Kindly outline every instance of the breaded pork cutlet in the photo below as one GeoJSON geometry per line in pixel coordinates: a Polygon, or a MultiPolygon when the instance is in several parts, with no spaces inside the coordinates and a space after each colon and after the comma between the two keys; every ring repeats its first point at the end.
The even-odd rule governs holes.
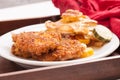
{"type": "Polygon", "coordinates": [[[12,52],[14,55],[22,57],[27,58],[33,57],[35,55],[39,56],[45,53],[49,53],[48,52],[53,50],[57,47],[55,46],[58,46],[60,39],[61,41],[61,37],[60,33],[53,31],[47,31],[43,32],[25,32],[18,34],[13,34],[12,37],[14,43],[12,47],[12,52]]]}
{"type": "Polygon", "coordinates": [[[62,39],[56,49],[56,50],[50,53],[44,54],[40,57],[37,57],[36,55],[36,59],[44,61],[60,61],[74,59],[80,58],[86,48],[86,45],[83,44],[76,40],[64,39],[62,39]]]}

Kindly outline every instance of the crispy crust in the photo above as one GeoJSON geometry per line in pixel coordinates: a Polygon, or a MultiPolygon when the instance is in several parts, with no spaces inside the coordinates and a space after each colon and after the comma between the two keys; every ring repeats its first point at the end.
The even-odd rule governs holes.
{"type": "Polygon", "coordinates": [[[45,61],[60,61],[63,60],[61,61],[66,60],[75,59],[80,58],[82,53],[83,53],[86,48],[86,46],[82,44],[78,41],[77,40],[63,39],[57,47],[56,50],[50,53],[46,54],[43,55],[41,59],[40,57],[40,60],[45,61]]]}
{"type": "Polygon", "coordinates": [[[51,31],[47,31],[43,32],[26,32],[18,34],[13,34],[12,38],[13,38],[14,43],[12,47],[12,53],[17,56],[25,58],[31,58],[36,60],[49,61],[55,61],[66,60],[80,58],[81,55],[86,48],[86,45],[84,45],[81,43],[79,41],[65,38],[62,38],[60,33],[59,32],[51,31]]]}
{"type": "MultiPolygon", "coordinates": [[[[46,31],[47,32],[26,32],[18,34],[13,34],[12,39],[13,37],[14,44],[12,49],[12,53],[18,56],[20,56],[24,57],[24,56],[25,55],[23,55],[19,54],[17,54],[23,52],[23,54],[25,53],[25,54],[26,55],[26,53],[31,53],[30,54],[30,55],[37,54],[35,55],[40,55],[46,53],[50,52],[48,51],[50,50],[54,50],[58,44],[59,40],[61,39],[61,35],[58,33],[54,32],[50,32],[46,31]]],[[[25,56],[26,57],[30,57],[29,56],[25,56]]]]}

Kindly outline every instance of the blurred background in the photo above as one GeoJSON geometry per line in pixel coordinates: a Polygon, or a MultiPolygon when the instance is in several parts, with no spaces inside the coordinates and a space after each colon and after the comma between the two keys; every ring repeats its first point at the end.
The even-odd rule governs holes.
{"type": "Polygon", "coordinates": [[[51,1],[49,0],[0,0],[0,8],[5,8],[17,6],[22,5],[34,3],[46,1],[51,1]]]}

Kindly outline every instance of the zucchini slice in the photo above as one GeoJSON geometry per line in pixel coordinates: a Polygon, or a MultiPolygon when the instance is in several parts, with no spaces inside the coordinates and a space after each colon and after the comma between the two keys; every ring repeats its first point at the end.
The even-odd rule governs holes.
{"type": "Polygon", "coordinates": [[[109,29],[102,25],[98,25],[94,28],[93,33],[95,37],[96,38],[101,41],[108,42],[112,39],[112,33],[109,29]]]}

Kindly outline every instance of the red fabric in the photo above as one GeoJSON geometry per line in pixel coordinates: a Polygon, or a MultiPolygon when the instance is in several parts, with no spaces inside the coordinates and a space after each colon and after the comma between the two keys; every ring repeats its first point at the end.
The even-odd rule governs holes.
{"type": "Polygon", "coordinates": [[[90,18],[98,21],[98,23],[106,26],[112,31],[120,38],[120,0],[52,0],[52,1],[56,7],[60,9],[60,13],[62,14],[65,10],[69,9],[73,9],[78,10],[82,12],[84,13],[82,14],[88,15],[90,18]]]}

